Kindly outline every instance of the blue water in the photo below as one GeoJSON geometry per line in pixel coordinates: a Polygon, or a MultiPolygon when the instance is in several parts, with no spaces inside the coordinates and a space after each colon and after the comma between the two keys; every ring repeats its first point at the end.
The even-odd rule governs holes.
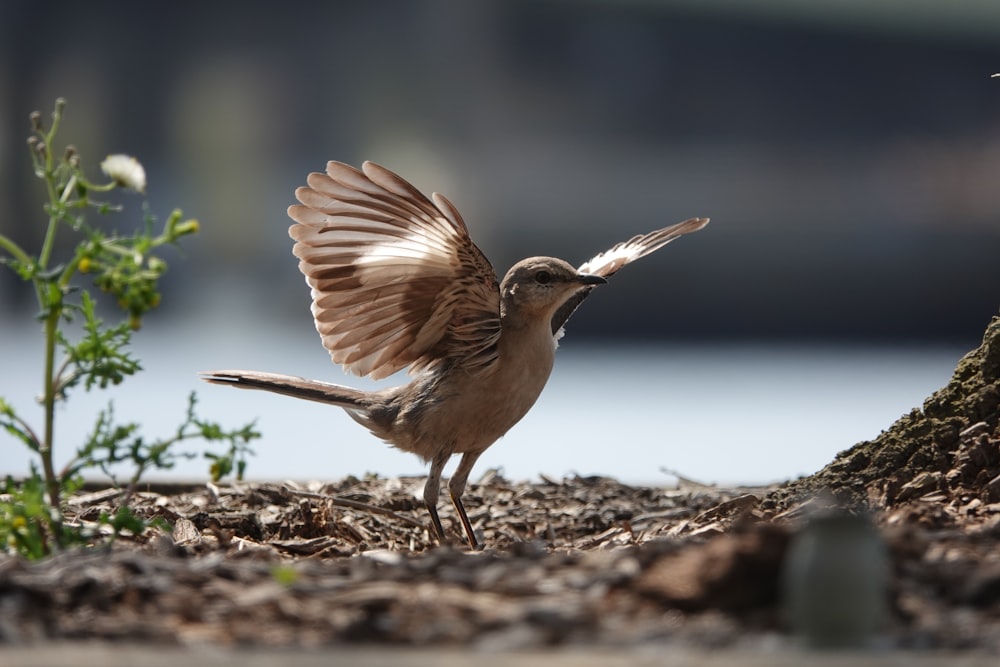
{"type": "MultiPolygon", "coordinates": [[[[535,479],[539,473],[558,478],[572,473],[609,475],[631,483],[671,484],[675,480],[660,469],[669,468],[698,481],[725,483],[766,483],[814,472],[855,442],[873,437],[947,381],[962,351],[949,348],[832,348],[769,346],[679,346],[651,347],[583,345],[568,338],[563,341],[549,386],[528,416],[482,456],[472,479],[494,466],[513,479],[535,479]]],[[[426,467],[415,457],[380,443],[336,408],[279,396],[207,385],[196,379],[199,370],[240,368],[289,373],[358,386],[379,386],[344,375],[329,360],[312,330],[232,320],[219,315],[182,328],[140,331],[134,346],[146,369],[112,391],[73,395],[57,416],[57,449],[63,462],[91,429],[97,411],[113,399],[118,420],[141,422],[145,438],[165,437],[177,427],[191,390],[197,390],[201,415],[233,427],[255,418],[264,438],[256,444],[247,475],[255,480],[327,480],[370,472],[385,476],[422,474],[426,467]]],[[[40,430],[41,410],[32,400],[40,391],[40,341],[34,326],[0,325],[0,393],[40,430]]],[[[5,432],[0,432],[0,473],[25,473],[31,460],[25,448],[5,432]]],[[[150,478],[201,479],[207,474],[206,460],[181,461],[173,471],[153,473],[150,478]]]]}

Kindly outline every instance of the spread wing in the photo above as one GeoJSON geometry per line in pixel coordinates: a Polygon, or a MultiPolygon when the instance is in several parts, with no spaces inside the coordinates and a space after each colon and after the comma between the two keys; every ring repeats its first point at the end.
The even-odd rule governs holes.
{"type": "MultiPolygon", "coordinates": [[[[698,231],[708,224],[709,218],[692,218],[677,224],[642,235],[638,235],[627,241],[620,243],[588,260],[577,269],[579,273],[599,276],[609,278],[627,264],[654,252],[682,235],[698,231]]],[[[592,286],[577,291],[554,315],[552,321],[552,329],[553,335],[559,336],[562,328],[572,314],[593,289],[592,286]]]]}
{"type": "Polygon", "coordinates": [[[472,241],[459,211],[444,197],[436,193],[429,199],[395,173],[368,161],[359,169],[331,160],[325,174],[313,173],[307,177],[308,187],[299,187],[295,194],[301,204],[289,206],[288,214],[295,222],[288,231],[295,242],[293,250],[312,293],[312,310],[317,330],[333,361],[354,374],[380,379],[405,368],[413,373],[449,360],[460,359],[466,367],[485,367],[494,361],[500,332],[499,287],[492,265],[472,241]]]}

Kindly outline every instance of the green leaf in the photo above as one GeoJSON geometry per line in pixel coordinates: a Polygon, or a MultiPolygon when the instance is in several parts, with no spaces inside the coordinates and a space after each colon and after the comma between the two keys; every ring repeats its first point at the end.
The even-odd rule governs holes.
{"type": "Polygon", "coordinates": [[[94,302],[85,290],[81,295],[81,303],[79,309],[84,318],[84,334],[81,340],[73,345],[60,336],[60,341],[63,346],[73,370],[68,376],[59,380],[59,387],[64,390],[82,381],[86,390],[91,390],[95,384],[102,389],[119,384],[126,378],[141,370],[141,364],[125,350],[131,340],[131,330],[127,324],[122,324],[112,327],[105,327],[94,311],[94,302]]]}

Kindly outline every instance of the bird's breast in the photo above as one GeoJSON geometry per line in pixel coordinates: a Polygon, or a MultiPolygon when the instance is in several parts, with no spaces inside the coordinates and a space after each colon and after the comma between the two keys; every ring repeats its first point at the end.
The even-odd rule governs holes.
{"type": "Polygon", "coordinates": [[[546,330],[542,330],[540,335],[528,335],[524,332],[512,336],[505,331],[498,344],[498,358],[493,368],[478,372],[454,368],[438,380],[436,394],[442,399],[423,413],[419,430],[425,434],[450,434],[450,443],[425,443],[421,450],[450,445],[455,453],[484,450],[501,437],[525,415],[535,403],[546,383],[553,367],[555,348],[554,337],[546,330]]]}
{"type": "Polygon", "coordinates": [[[556,345],[553,337],[546,327],[530,335],[525,331],[516,336],[507,331],[501,336],[497,366],[495,371],[477,382],[470,382],[467,388],[469,400],[461,402],[466,405],[461,409],[468,415],[471,426],[476,430],[476,434],[468,433],[469,450],[485,449],[504,434],[527,414],[541,393],[551,373],[553,367],[556,345]]]}

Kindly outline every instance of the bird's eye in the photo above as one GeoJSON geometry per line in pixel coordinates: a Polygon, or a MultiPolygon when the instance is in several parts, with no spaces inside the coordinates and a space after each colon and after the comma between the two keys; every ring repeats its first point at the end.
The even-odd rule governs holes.
{"type": "Polygon", "coordinates": [[[548,284],[552,281],[552,276],[550,272],[546,270],[540,270],[535,274],[535,278],[536,282],[543,285],[548,284]]]}

